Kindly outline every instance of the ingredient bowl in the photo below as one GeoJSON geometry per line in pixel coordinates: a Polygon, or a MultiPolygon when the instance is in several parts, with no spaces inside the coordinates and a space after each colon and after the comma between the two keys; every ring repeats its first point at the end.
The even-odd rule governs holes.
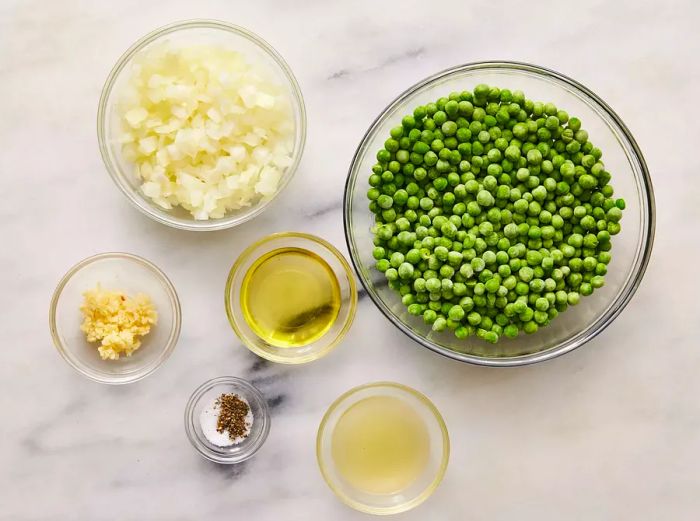
{"type": "MultiPolygon", "coordinates": [[[[315,360],[327,354],[338,344],[348,331],[354,318],[357,301],[356,283],[349,264],[338,250],[325,240],[308,234],[293,232],[285,232],[272,234],[249,246],[239,257],[231,268],[225,290],[225,307],[230,324],[238,336],[249,349],[260,356],[274,362],[290,364],[299,364],[315,360]],[[260,336],[251,326],[246,319],[243,304],[246,276],[258,260],[271,253],[290,249],[310,253],[324,264],[337,284],[337,314],[322,334],[305,343],[296,345],[281,345],[260,336]]],[[[303,316],[308,313],[300,309],[299,316],[303,316]]],[[[279,297],[284,300],[284,292],[280,290],[279,297]]],[[[302,287],[301,292],[307,293],[302,287]]]]}
{"type": "Polygon", "coordinates": [[[270,416],[267,403],[261,392],[250,383],[242,379],[230,376],[222,376],[205,382],[194,391],[187,403],[185,410],[185,430],[189,440],[197,451],[208,460],[223,464],[232,464],[241,462],[253,456],[265,442],[269,433],[270,425],[270,416]],[[240,443],[225,447],[216,446],[209,441],[203,431],[200,421],[201,412],[223,394],[235,394],[247,401],[253,418],[248,436],[240,443]]]}
{"type": "Polygon", "coordinates": [[[124,253],[102,253],[86,259],[71,268],[58,284],[51,301],[49,317],[50,329],[54,344],[63,358],[77,371],[88,378],[98,382],[110,384],[122,384],[131,383],[146,377],[160,367],[171,354],[179,337],[181,321],[180,304],[174,287],[164,273],[152,263],[140,257],[124,253]],[[142,337],[142,345],[129,356],[123,356],[115,360],[103,360],[98,353],[99,342],[88,342],[85,334],[80,328],[83,318],[80,308],[83,301],[83,292],[94,289],[98,285],[105,289],[119,291],[131,296],[142,293],[150,297],[158,316],[157,322],[148,334],[142,337]]]}
{"type": "MultiPolygon", "coordinates": [[[[306,135],[306,115],[302,95],[295,77],[287,64],[274,48],[261,38],[246,29],[223,22],[210,20],[189,20],[162,27],[143,37],[130,47],[118,61],[110,73],[103,88],[99,104],[97,125],[99,146],[104,163],[111,177],[123,194],[141,211],[156,221],[177,228],[191,230],[220,230],[242,223],[261,213],[290,180],[297,168],[303,151],[306,135]],[[239,53],[272,81],[288,101],[294,128],[290,155],[287,159],[274,193],[254,197],[249,205],[227,212],[223,217],[198,220],[180,205],[167,210],[146,196],[135,164],[124,156],[122,131],[125,125],[119,107],[130,81],[131,74],[141,66],[134,63],[142,54],[167,44],[177,50],[191,46],[209,45],[239,53]]],[[[198,190],[201,185],[192,177],[177,180],[178,185],[198,190]]],[[[191,196],[200,201],[209,197],[205,193],[191,196]]],[[[220,121],[220,115],[215,106],[212,118],[220,121]]],[[[252,157],[254,148],[247,148],[246,157],[252,157]]],[[[203,163],[206,159],[200,151],[196,157],[203,163]]],[[[159,146],[166,146],[168,141],[161,137],[159,146]]],[[[234,156],[226,156],[226,165],[233,161],[234,156]]],[[[241,102],[225,98],[222,103],[241,102]]],[[[206,135],[215,138],[207,126],[206,135]]],[[[222,166],[223,171],[229,172],[230,166],[222,166]]],[[[213,178],[212,182],[227,183],[213,178]]],[[[245,147],[237,147],[242,154],[245,147]]],[[[159,74],[158,81],[165,81],[159,74]]],[[[183,138],[183,142],[192,143],[183,138]]],[[[234,79],[221,81],[238,81],[234,79]]]]}
{"type": "Polygon", "coordinates": [[[425,347],[456,360],[490,366],[520,365],[549,359],[575,349],[602,331],[622,310],[634,294],[644,274],[652,248],[654,232],[654,197],[648,170],[638,146],[626,126],[605,102],[584,86],[558,73],[533,65],[508,62],[484,62],[459,66],[439,73],[420,82],[403,93],[386,108],[370,127],[361,142],[352,161],[345,189],[344,210],[345,233],[352,262],[370,297],[384,315],[404,333],[425,347]],[[514,339],[503,339],[494,346],[474,337],[459,340],[451,331],[437,332],[420,317],[409,314],[398,293],[389,287],[383,274],[374,268],[372,227],[375,218],[368,207],[369,178],[377,151],[382,148],[392,128],[401,125],[402,117],[413,113],[413,109],[456,91],[472,90],[479,84],[495,85],[503,89],[522,90],[529,100],[554,103],[558,108],[580,119],[593,144],[602,150],[606,169],[611,173],[616,196],[626,201],[622,230],[612,241],[612,258],[603,286],[557,317],[549,325],[530,335],[521,334],[514,339]]]}
{"type": "MultiPolygon", "coordinates": [[[[351,507],[363,512],[373,514],[395,514],[412,509],[427,499],[439,485],[445,473],[449,459],[450,443],[446,426],[440,413],[428,398],[412,388],[393,382],[377,382],[356,387],[343,394],[329,407],[319,426],[316,448],[319,467],[326,482],[339,499],[351,507]],[[350,465],[371,480],[370,488],[362,488],[346,479],[342,471],[342,462],[335,461],[338,456],[346,460],[342,451],[345,447],[333,447],[333,443],[341,443],[333,434],[345,415],[355,406],[377,398],[392,400],[401,411],[381,411],[387,416],[406,417],[406,409],[420,422],[426,439],[424,459],[419,472],[413,475],[397,490],[393,487],[397,478],[402,482],[405,474],[396,474],[396,467],[406,471],[405,461],[393,461],[392,468],[371,468],[357,467],[357,461],[350,465]],[[379,492],[385,486],[392,492],[379,492]]],[[[354,422],[363,431],[359,436],[363,441],[363,450],[377,440],[364,439],[367,432],[381,437],[383,428],[392,427],[388,423],[378,428],[374,425],[354,422]]],[[[393,447],[381,447],[382,453],[396,453],[393,447]]],[[[398,444],[406,441],[400,437],[389,443],[398,444]]]]}

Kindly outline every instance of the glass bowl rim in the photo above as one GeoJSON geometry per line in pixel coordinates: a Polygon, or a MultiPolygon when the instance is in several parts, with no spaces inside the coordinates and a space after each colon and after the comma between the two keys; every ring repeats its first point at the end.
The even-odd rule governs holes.
{"type": "Polygon", "coordinates": [[[122,385],[136,382],[148,376],[154,372],[167,360],[174,350],[180,336],[182,318],[180,301],[175,287],[165,273],[152,262],[144,258],[134,254],[122,252],[104,252],[87,257],[74,265],[62,276],[53,293],[49,309],[49,327],[53,343],[62,358],[78,373],[95,382],[111,385],[122,385]],[[129,260],[149,269],[164,285],[173,309],[173,324],[165,347],[160,355],[146,371],[137,371],[125,377],[114,377],[100,373],[87,372],[75,362],[68,354],[68,348],[60,339],[56,322],[56,313],[59,300],[65,287],[72,277],[84,268],[94,263],[106,259],[129,260]]]}
{"type": "Polygon", "coordinates": [[[317,430],[316,445],[316,456],[319,469],[326,483],[332,491],[343,503],[361,512],[378,515],[395,514],[411,510],[428,499],[441,483],[447,470],[450,454],[450,442],[448,429],[441,413],[430,399],[419,391],[407,385],[390,381],[377,381],[360,385],[347,390],[333,401],[324,414],[317,430]],[[330,478],[328,474],[326,461],[322,456],[322,438],[331,415],[343,402],[355,394],[370,389],[384,387],[393,388],[413,396],[429,410],[439,426],[441,433],[443,454],[438,468],[432,481],[421,493],[407,502],[389,507],[372,507],[351,498],[341,491],[330,478]]]}
{"type": "Polygon", "coordinates": [[[184,414],[185,432],[191,444],[199,454],[210,461],[221,464],[234,464],[242,462],[252,457],[263,446],[269,435],[271,420],[270,410],[264,395],[256,386],[243,378],[231,376],[220,376],[208,380],[199,385],[191,394],[186,404],[184,414]],[[250,395],[255,396],[262,405],[261,410],[263,417],[259,419],[254,417],[253,421],[262,421],[262,430],[255,442],[250,445],[245,452],[240,453],[231,458],[215,454],[205,445],[192,427],[194,420],[193,414],[196,406],[204,395],[204,394],[220,385],[231,385],[235,387],[244,389],[250,395]]]}
{"type": "Polygon", "coordinates": [[[111,70],[102,88],[98,105],[97,118],[97,131],[99,148],[103,163],[113,181],[129,202],[141,212],[157,222],[179,229],[191,231],[213,231],[227,229],[251,220],[267,208],[287,186],[298,169],[305,147],[307,132],[307,116],[304,99],[298,82],[289,65],[274,47],[257,34],[243,27],[223,21],[208,19],[187,19],[162,26],[142,36],[121,55],[111,70]],[[126,185],[122,179],[124,175],[111,159],[107,144],[106,127],[107,102],[111,95],[114,86],[121,73],[136,53],[152,42],[164,36],[186,29],[213,29],[226,31],[245,38],[267,54],[282,72],[292,91],[292,102],[298,109],[300,116],[300,122],[295,132],[295,140],[299,138],[299,148],[283,176],[276,192],[269,199],[261,200],[246,213],[213,220],[197,221],[193,219],[182,222],[173,219],[155,210],[150,202],[126,185]]]}
{"type": "Polygon", "coordinates": [[[607,328],[623,310],[636,292],[648,266],[654,242],[656,214],[654,192],[648,168],[640,148],[629,129],[613,109],[595,93],[574,79],[548,68],[524,62],[502,60],[470,62],[445,69],[425,78],[406,89],[387,105],[367,129],[353,155],[346,180],[343,199],[343,219],[345,238],[351,261],[360,281],[373,303],[390,322],[407,336],[422,346],[448,358],[476,365],[496,367],[507,367],[527,365],[552,359],[574,350],[586,343],[607,328]],[[361,154],[368,144],[370,136],[384,120],[386,116],[414,94],[456,73],[480,70],[496,71],[501,70],[529,74],[536,77],[554,79],[558,87],[568,86],[575,94],[583,97],[610,118],[627,143],[619,143],[637,163],[639,171],[632,167],[633,174],[642,187],[641,208],[647,228],[642,230],[642,238],[637,247],[633,278],[622,288],[611,309],[585,330],[561,342],[555,347],[530,354],[508,357],[488,357],[457,352],[436,344],[415,333],[387,308],[363,275],[350,226],[351,215],[350,211],[351,189],[354,184],[353,174],[361,154]]]}
{"type": "Polygon", "coordinates": [[[287,231],[288,232],[276,232],[265,236],[251,244],[244,250],[240,254],[230,269],[225,287],[224,300],[227,317],[230,324],[237,336],[248,349],[257,355],[272,362],[292,365],[301,364],[317,360],[326,355],[338,345],[348,332],[355,318],[358,298],[355,277],[348,261],[334,245],[322,238],[308,233],[287,231]],[[307,355],[294,359],[274,355],[245,340],[239,325],[239,321],[233,312],[230,296],[233,288],[233,280],[243,264],[257,248],[271,241],[287,238],[294,238],[306,240],[317,244],[334,256],[341,265],[348,281],[350,296],[348,315],[343,326],[331,343],[322,350],[312,352],[307,355]]]}

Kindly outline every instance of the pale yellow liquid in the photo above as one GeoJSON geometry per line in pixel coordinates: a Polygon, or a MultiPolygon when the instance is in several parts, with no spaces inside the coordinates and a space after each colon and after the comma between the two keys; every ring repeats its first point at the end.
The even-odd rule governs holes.
{"type": "Polygon", "coordinates": [[[270,252],[257,259],[244,276],[241,292],[241,305],[244,318],[255,334],[270,344],[279,347],[296,347],[309,344],[317,340],[331,328],[338,315],[341,303],[340,285],[332,269],[320,256],[302,248],[281,248],[270,252]]]}
{"type": "Polygon", "coordinates": [[[375,494],[390,494],[402,491],[412,484],[423,472],[428,462],[430,449],[428,430],[424,421],[410,404],[398,398],[387,396],[377,396],[363,399],[350,407],[339,419],[332,434],[331,452],[337,471],[348,484],[364,492],[375,494]]]}

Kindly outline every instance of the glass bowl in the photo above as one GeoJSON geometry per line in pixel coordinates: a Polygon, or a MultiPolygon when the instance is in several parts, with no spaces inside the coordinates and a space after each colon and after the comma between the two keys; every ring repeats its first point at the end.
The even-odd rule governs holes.
{"type": "Polygon", "coordinates": [[[412,509],[427,499],[439,485],[445,473],[449,459],[450,443],[447,429],[441,414],[429,399],[419,392],[405,385],[389,382],[377,382],[356,387],[348,391],[335,400],[323,417],[319,427],[316,446],[318,464],[325,481],[339,499],[352,508],[369,514],[395,514],[412,509]],[[427,463],[422,473],[410,484],[400,491],[390,494],[371,493],[354,487],[343,478],[336,468],[332,453],[332,441],[334,429],[341,418],[352,406],[364,399],[379,396],[398,398],[415,410],[424,422],[427,429],[429,441],[429,453],[427,463]]]}
{"type": "Polygon", "coordinates": [[[97,127],[100,152],[108,172],[120,190],[135,207],[156,221],[176,228],[197,231],[209,231],[229,228],[250,220],[264,210],[267,206],[287,185],[299,165],[306,138],[306,112],[301,92],[297,81],[288,65],[275,49],[263,39],[242,27],[214,20],[189,20],[171,24],[157,29],[140,39],[123,54],[111,71],[102,90],[98,110],[97,127]],[[168,210],[161,208],[144,195],[140,187],[140,182],[132,164],[123,158],[117,137],[120,126],[116,100],[127,78],[134,56],[153,45],[164,40],[170,41],[176,44],[190,42],[219,44],[239,51],[250,59],[256,61],[269,71],[271,77],[287,90],[295,124],[294,146],[291,163],[286,169],[273,196],[264,198],[247,208],[234,211],[219,219],[195,220],[189,212],[179,207],[168,210]]]}
{"type": "Polygon", "coordinates": [[[230,376],[222,376],[205,382],[194,391],[187,403],[184,416],[186,433],[189,440],[197,451],[208,460],[223,464],[233,464],[241,462],[253,456],[264,443],[268,436],[271,422],[269,410],[266,400],[260,391],[250,383],[242,379],[230,376]],[[253,420],[250,433],[244,440],[237,444],[226,447],[220,447],[211,443],[204,434],[200,422],[200,416],[205,408],[224,393],[234,393],[247,400],[253,416],[253,420]]]}
{"type": "Polygon", "coordinates": [[[309,234],[294,232],[273,233],[255,243],[242,252],[230,270],[225,290],[225,307],[230,324],[238,336],[251,351],[270,361],[288,364],[298,364],[317,360],[332,350],[342,339],[350,328],[355,315],[357,300],[357,293],[355,279],[349,264],[338,250],[325,240],[309,234]],[[281,248],[298,248],[312,252],[324,260],[334,273],[340,287],[340,308],[337,316],[329,330],[313,342],[301,346],[279,347],[271,344],[254,332],[244,318],[241,302],[242,283],[248,270],[261,256],[281,248]]]}
{"type": "Polygon", "coordinates": [[[587,88],[562,74],[534,65],[510,62],[482,62],[458,66],[441,72],[414,85],[393,101],[372,124],[363,138],[353,158],[346,184],[344,202],[345,235],[353,264],[372,301],[393,324],[416,342],[436,352],[460,361],[489,366],[507,366],[522,365],[550,359],[573,350],[593,338],[615,319],[632,297],[640,283],[646,269],[652,249],[655,226],[654,196],[650,176],[638,145],[623,122],[607,104],[587,88]],[[408,314],[397,293],[388,287],[382,274],[374,269],[372,233],[373,214],[369,211],[366,193],[369,187],[368,180],[377,150],[382,148],[391,128],[399,124],[402,116],[413,111],[415,106],[432,101],[453,91],[471,90],[480,82],[514,90],[521,89],[529,99],[552,102],[573,116],[579,117],[592,142],[603,151],[603,160],[611,173],[616,195],[625,198],[627,205],[622,222],[622,232],[613,238],[612,262],[603,287],[590,296],[582,298],[576,308],[561,314],[548,326],[531,335],[521,334],[514,340],[504,339],[493,345],[472,337],[460,341],[450,332],[435,333],[422,319],[408,314]]]}
{"type": "Polygon", "coordinates": [[[174,287],[164,273],[152,263],[138,256],[124,253],[103,253],[88,258],[73,266],[59,283],[53,295],[50,306],[49,323],[53,341],[59,353],[73,368],[86,377],[95,381],[108,384],[122,384],[131,383],[146,377],[160,367],[171,354],[179,337],[181,322],[180,304],[174,287]],[[122,356],[117,360],[102,360],[98,352],[98,343],[89,343],[80,328],[83,319],[80,309],[83,299],[83,292],[95,288],[98,284],[105,289],[120,290],[132,296],[138,293],[144,293],[150,297],[158,314],[158,320],[149,333],[142,338],[142,345],[130,356],[122,356]]]}

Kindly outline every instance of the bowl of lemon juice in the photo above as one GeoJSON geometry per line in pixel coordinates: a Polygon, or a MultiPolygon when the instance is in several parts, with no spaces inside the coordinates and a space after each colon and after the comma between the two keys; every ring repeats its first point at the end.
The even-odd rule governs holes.
{"type": "Polygon", "coordinates": [[[321,473],[329,486],[342,502],[360,511],[373,514],[392,514],[410,510],[427,499],[438,486],[445,472],[449,456],[449,438],[446,426],[438,410],[427,397],[412,388],[392,382],[378,382],[354,388],[339,397],[330,407],[321,421],[317,437],[317,457],[321,473]]]}
{"type": "Polygon", "coordinates": [[[270,235],[251,245],[237,259],[230,271],[225,292],[226,313],[233,329],[246,346],[256,354],[271,361],[292,364],[309,362],[325,355],[336,346],[347,332],[353,320],[357,303],[356,283],[349,264],[338,250],[325,240],[309,234],[294,232],[285,232],[270,235]]]}

